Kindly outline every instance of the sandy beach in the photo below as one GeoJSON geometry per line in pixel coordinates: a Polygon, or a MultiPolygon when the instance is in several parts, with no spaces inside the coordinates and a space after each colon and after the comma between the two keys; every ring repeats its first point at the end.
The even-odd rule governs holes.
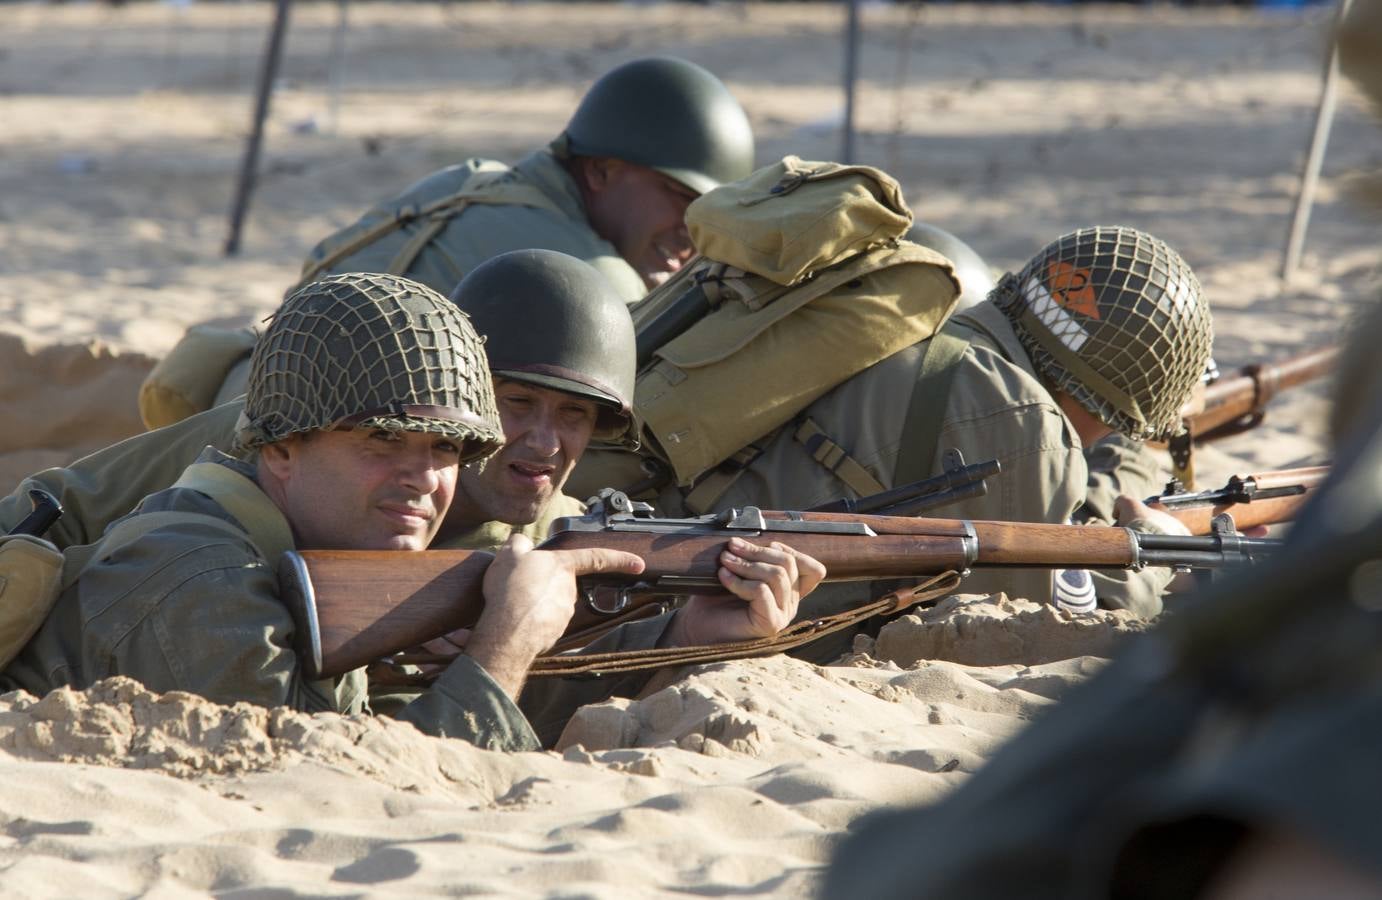
{"type": "MultiPolygon", "coordinates": [[[[0,697],[0,867],[7,896],[349,896],[490,894],[515,897],[810,896],[838,837],[869,809],[938,799],[1146,624],[1116,611],[1081,620],[1023,600],[961,596],[897,621],[830,667],[783,658],[717,664],[670,674],[641,697],[582,709],[554,752],[504,756],[429,737],[393,721],[218,706],[188,695],[153,695],[131,681],[105,681],[87,693],[0,697]]],[[[591,79],[615,64],[652,52],[681,55],[715,70],[745,104],[758,136],[758,159],[838,157],[842,116],[840,8],[797,4],[352,4],[342,66],[333,65],[334,4],[296,6],[268,128],[262,174],[238,257],[221,256],[270,4],[0,5],[0,475],[6,483],[139,430],[134,394],[145,371],[194,323],[253,324],[275,307],[313,243],[425,173],[472,155],[511,159],[555,136],[591,79]]],[[[1131,224],[1165,239],[1195,267],[1215,309],[1217,362],[1225,370],[1330,343],[1377,287],[1376,211],[1348,199],[1352,179],[1379,162],[1377,126],[1354,89],[1344,85],[1299,275],[1287,286],[1276,277],[1319,92],[1329,8],[1258,11],[1233,8],[868,4],[863,10],[857,156],[896,175],[918,217],[959,234],[999,270],[1018,266],[1054,236],[1087,224],[1131,224]]],[[[1236,472],[1321,462],[1325,382],[1277,400],[1260,428],[1204,449],[1197,467],[1206,483],[1236,472]]]]}

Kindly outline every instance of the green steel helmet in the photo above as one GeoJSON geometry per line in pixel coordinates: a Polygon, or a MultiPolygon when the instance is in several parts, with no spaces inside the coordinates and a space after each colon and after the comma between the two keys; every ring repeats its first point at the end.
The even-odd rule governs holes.
{"type": "Polygon", "coordinates": [[[1186,262],[1163,241],[1129,227],[1093,227],[1069,233],[1049,244],[1017,274],[1004,274],[990,297],[1010,320],[1038,370],[1059,390],[1068,394],[1107,425],[1130,438],[1166,439],[1180,427],[1179,411],[1205,372],[1212,344],[1212,320],[1198,280],[1186,262]]]}
{"type": "Polygon", "coordinates": [[[699,194],[725,183],[742,179],[753,171],[754,139],[746,113],[724,84],[705,68],[674,57],[649,57],[622,64],[601,77],[586,93],[563,133],[552,145],[558,156],[610,157],[653,168],[699,194]]]}
{"type": "Polygon", "coordinates": [[[298,289],[278,308],[253,351],[244,412],[237,429],[237,444],[246,450],[301,432],[355,428],[434,433],[461,441],[463,462],[486,456],[503,446],[504,440],[482,343],[467,317],[445,298],[422,284],[394,275],[353,273],[324,278],[298,289]]]}
{"type": "Polygon", "coordinates": [[[636,371],[635,331],[628,309],[602,274],[588,263],[560,252],[538,249],[513,251],[493,257],[471,271],[452,292],[452,301],[467,314],[485,340],[492,374],[595,400],[600,413],[594,436],[597,440],[636,444],[638,429],[632,410],[636,371]]]}
{"type": "Polygon", "coordinates": [[[993,272],[983,258],[966,243],[946,230],[928,223],[915,222],[905,235],[905,239],[938,252],[949,259],[954,265],[954,272],[961,285],[961,292],[956,311],[972,306],[983,301],[994,287],[993,272]]]}

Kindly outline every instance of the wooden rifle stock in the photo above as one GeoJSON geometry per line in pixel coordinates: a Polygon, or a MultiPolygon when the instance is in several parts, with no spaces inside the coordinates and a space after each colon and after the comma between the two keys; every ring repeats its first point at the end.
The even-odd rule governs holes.
{"type": "Polygon", "coordinates": [[[1147,499],[1147,505],[1168,513],[1181,521],[1195,536],[1212,533],[1214,517],[1223,514],[1229,514],[1237,530],[1290,521],[1324,481],[1330,467],[1320,466],[1233,476],[1223,488],[1201,492],[1180,492],[1172,484],[1167,493],[1147,499]]]}
{"type": "MultiPolygon", "coordinates": [[[[823,562],[831,581],[916,578],[978,566],[1113,569],[1181,563],[1150,556],[1138,543],[1147,537],[1119,528],[815,513],[760,513],[769,526],[756,531],[716,524],[687,533],[629,529],[562,530],[540,546],[549,550],[597,547],[637,553],[647,564],[641,576],[581,579],[582,591],[567,633],[575,633],[669,593],[710,593],[720,591],[716,575],[719,554],[732,535],[758,543],[781,541],[823,562]],[[820,526],[854,528],[865,525],[873,532],[833,533],[808,530],[820,526]],[[600,602],[602,589],[616,600],[600,602]]],[[[282,594],[296,621],[300,660],[309,678],[332,677],[460,628],[473,626],[481,614],[483,574],[494,556],[485,552],[441,551],[289,551],[279,569],[282,594]]]]}
{"type": "Polygon", "coordinates": [[[1319,378],[1333,370],[1340,350],[1332,345],[1275,363],[1256,364],[1244,367],[1233,375],[1220,378],[1205,388],[1203,411],[1184,417],[1195,440],[1208,440],[1240,432],[1256,425],[1268,403],[1281,391],[1319,378]]]}

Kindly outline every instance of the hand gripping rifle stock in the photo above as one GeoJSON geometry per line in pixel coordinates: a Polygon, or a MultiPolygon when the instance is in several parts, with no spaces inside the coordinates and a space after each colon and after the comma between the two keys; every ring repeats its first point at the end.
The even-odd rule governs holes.
{"type": "MultiPolygon", "coordinates": [[[[582,578],[568,635],[670,594],[721,592],[716,574],[726,541],[735,536],[757,543],[782,542],[823,562],[829,581],[920,578],[979,566],[1123,569],[1151,565],[1209,567],[1254,560],[1280,543],[1221,534],[1201,537],[1151,535],[1114,527],[1056,525],[805,512],[773,512],[751,507],[691,518],[656,518],[649,507],[617,493],[606,495],[586,516],[558,519],[542,549],[605,548],[633,552],[645,560],[645,571],[637,576],[610,575],[582,578]]],[[[300,662],[309,678],[334,676],[458,629],[475,625],[483,608],[482,581],[493,554],[455,550],[428,551],[289,551],[280,567],[281,593],[295,619],[300,662]]]]}
{"type": "Polygon", "coordinates": [[[1178,519],[1195,535],[1209,534],[1216,530],[1215,519],[1220,516],[1229,516],[1230,531],[1291,521],[1330,473],[1328,465],[1232,476],[1222,488],[1197,492],[1186,492],[1176,480],[1169,483],[1165,493],[1146,499],[1147,506],[1164,511],[1178,519]]]}

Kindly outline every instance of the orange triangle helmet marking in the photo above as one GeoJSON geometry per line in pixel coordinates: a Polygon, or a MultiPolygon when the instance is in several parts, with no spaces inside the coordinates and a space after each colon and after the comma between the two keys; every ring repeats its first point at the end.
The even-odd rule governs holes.
{"type": "Polygon", "coordinates": [[[1054,300],[1061,306],[1071,311],[1093,318],[1097,320],[1101,318],[1097,305],[1095,292],[1091,284],[1091,278],[1089,269],[1077,268],[1066,261],[1054,261],[1048,266],[1046,279],[1048,288],[1054,300]]]}

